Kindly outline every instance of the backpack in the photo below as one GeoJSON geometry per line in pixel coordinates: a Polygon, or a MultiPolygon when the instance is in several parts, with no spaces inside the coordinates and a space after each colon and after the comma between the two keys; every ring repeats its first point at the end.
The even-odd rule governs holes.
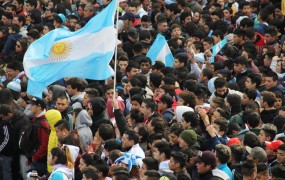
{"type": "Polygon", "coordinates": [[[36,122],[31,122],[26,125],[22,127],[21,126],[19,137],[19,148],[24,151],[25,154],[27,158],[31,157],[37,150],[40,145],[40,142],[38,136],[38,128],[43,128],[49,135],[50,131],[47,127],[46,127],[41,124],[42,121],[45,121],[45,119],[41,119],[39,120],[34,121],[36,122]]]}

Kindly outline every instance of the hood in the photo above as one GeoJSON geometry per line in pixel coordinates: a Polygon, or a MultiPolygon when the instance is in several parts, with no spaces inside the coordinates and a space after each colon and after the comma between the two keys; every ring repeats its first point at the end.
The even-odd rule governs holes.
{"type": "Polygon", "coordinates": [[[92,104],[93,113],[93,117],[97,117],[98,116],[104,112],[106,108],[106,103],[102,97],[95,97],[97,98],[93,98],[90,100],[91,106],[92,104]]]}
{"type": "Polygon", "coordinates": [[[69,168],[60,164],[55,165],[53,167],[54,171],[52,172],[60,172],[64,174],[68,179],[73,179],[73,171],[69,168]]]}
{"type": "Polygon", "coordinates": [[[61,95],[65,95],[66,93],[66,88],[62,86],[58,85],[52,85],[51,89],[52,93],[52,101],[55,102],[59,96],[60,97],[61,95]]]}
{"type": "Polygon", "coordinates": [[[181,123],[182,118],[182,114],[185,112],[190,111],[194,112],[193,108],[186,106],[177,106],[176,109],[176,114],[177,122],[180,123],[181,123]]]}
{"type": "Polygon", "coordinates": [[[66,150],[66,155],[70,157],[71,157],[71,159],[73,162],[74,163],[78,156],[80,148],[79,150],[79,147],[71,145],[63,144],[63,147],[65,147],[69,150],[66,150]]]}
{"type": "Polygon", "coordinates": [[[92,120],[90,116],[87,112],[86,110],[81,110],[79,114],[77,115],[76,120],[76,127],[79,128],[84,127],[88,127],[92,125],[92,120]]]}
{"type": "Polygon", "coordinates": [[[49,125],[50,125],[51,129],[51,130],[55,130],[54,126],[58,121],[62,119],[61,113],[57,110],[55,110],[51,109],[53,110],[48,110],[45,115],[45,116],[47,120],[49,125]]]}

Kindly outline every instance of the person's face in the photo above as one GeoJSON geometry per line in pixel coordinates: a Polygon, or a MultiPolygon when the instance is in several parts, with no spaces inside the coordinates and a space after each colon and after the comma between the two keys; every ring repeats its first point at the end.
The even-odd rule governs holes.
{"type": "Polygon", "coordinates": [[[142,163],[142,167],[139,169],[139,173],[141,178],[144,178],[144,174],[148,169],[147,170],[147,165],[144,163],[142,163]]]}
{"type": "Polygon", "coordinates": [[[210,14],[216,10],[216,7],[215,6],[211,6],[209,9],[210,14]]]}
{"type": "Polygon", "coordinates": [[[153,158],[157,160],[159,163],[161,160],[161,155],[157,148],[155,147],[153,147],[153,151],[152,152],[153,158]]]}
{"type": "Polygon", "coordinates": [[[244,6],[242,10],[243,14],[244,12],[249,18],[251,15],[251,13],[252,11],[250,6],[244,6]]]}
{"type": "Polygon", "coordinates": [[[2,16],[2,19],[1,19],[3,23],[3,25],[8,26],[11,24],[11,20],[9,20],[6,16],[2,16]]]}
{"type": "Polygon", "coordinates": [[[50,154],[48,157],[48,164],[52,166],[55,165],[56,157],[54,157],[50,154]]]}
{"type": "Polygon", "coordinates": [[[70,19],[69,23],[70,21],[70,26],[72,27],[76,27],[75,26],[77,22],[77,20],[75,19],[70,19]]]}
{"type": "Polygon", "coordinates": [[[275,13],[274,11],[275,16],[277,19],[281,19],[283,15],[282,16],[282,12],[281,9],[277,8],[275,8],[275,13]]]}
{"type": "Polygon", "coordinates": [[[82,28],[80,24],[77,23],[75,26],[75,31],[76,31],[82,28]]]}
{"type": "Polygon", "coordinates": [[[51,9],[50,11],[49,9],[45,11],[45,17],[52,17],[53,16],[53,12],[52,14],[51,9]]]}
{"type": "Polygon", "coordinates": [[[66,89],[69,95],[70,93],[71,96],[75,95],[76,91],[76,89],[74,89],[70,86],[72,85],[67,85],[67,88],[66,89]]]}
{"type": "Polygon", "coordinates": [[[143,102],[140,109],[141,113],[145,116],[146,119],[147,114],[151,113],[150,112],[150,109],[148,108],[147,107],[145,103],[143,102]]]}
{"type": "Polygon", "coordinates": [[[15,24],[21,26],[20,21],[19,23],[18,17],[14,17],[12,21],[12,24],[15,24]]]}
{"type": "Polygon", "coordinates": [[[189,128],[189,124],[188,124],[183,116],[182,115],[181,123],[181,127],[182,125],[183,129],[185,129],[189,128]]]}
{"type": "Polygon", "coordinates": [[[199,22],[200,18],[200,14],[197,12],[195,12],[193,18],[193,22],[199,22]]]}
{"type": "Polygon", "coordinates": [[[19,41],[16,42],[15,51],[19,53],[20,52],[23,50],[21,45],[19,41]]]}
{"type": "Polygon", "coordinates": [[[134,75],[139,74],[139,72],[140,70],[136,68],[132,68],[130,72],[127,72],[127,74],[128,78],[132,78],[134,75]]]}
{"type": "Polygon", "coordinates": [[[180,28],[176,28],[172,30],[172,36],[180,38],[179,37],[181,36],[181,32],[180,28]]]}
{"type": "Polygon", "coordinates": [[[265,173],[257,173],[256,179],[254,180],[266,180],[270,179],[269,174],[267,173],[263,174],[265,173]]]}
{"type": "Polygon", "coordinates": [[[205,163],[203,162],[197,162],[196,165],[198,173],[199,174],[204,174],[210,170],[210,166],[209,165],[205,165],[205,163]]]}
{"type": "Polygon", "coordinates": [[[210,104],[210,112],[213,112],[219,107],[216,103],[212,102],[210,104]]]}
{"type": "Polygon", "coordinates": [[[93,12],[86,8],[84,8],[83,17],[89,17],[93,15],[93,12]]]}
{"type": "Polygon", "coordinates": [[[212,37],[214,40],[214,44],[216,44],[220,41],[220,37],[216,36],[211,35],[213,36],[212,37]]]}
{"type": "Polygon", "coordinates": [[[142,27],[147,28],[149,27],[149,22],[146,22],[142,21],[141,23],[142,27]]]}
{"type": "Polygon", "coordinates": [[[84,169],[85,167],[86,169],[87,165],[81,157],[80,161],[79,166],[80,171],[82,172],[84,169]]]}
{"type": "Polygon", "coordinates": [[[11,80],[16,77],[19,72],[9,68],[6,68],[6,73],[9,80],[11,80]]]}
{"type": "Polygon", "coordinates": [[[281,164],[284,164],[285,162],[285,151],[281,150],[277,150],[277,162],[281,164]]]}
{"type": "Polygon", "coordinates": [[[275,100],[274,107],[278,109],[282,107],[282,98],[276,98],[275,100]]]}
{"type": "Polygon", "coordinates": [[[47,34],[50,30],[49,29],[47,26],[44,26],[43,33],[43,35],[47,34]]]}
{"type": "Polygon", "coordinates": [[[30,45],[34,40],[31,36],[30,36],[29,35],[27,40],[30,45]]]}
{"type": "Polygon", "coordinates": [[[35,8],[33,7],[29,4],[29,3],[25,3],[25,9],[29,12],[35,8]]]}
{"type": "Polygon", "coordinates": [[[56,134],[58,138],[63,137],[65,135],[64,132],[57,127],[55,127],[56,134]]]}
{"type": "Polygon", "coordinates": [[[250,78],[247,78],[245,82],[245,84],[246,88],[251,89],[255,89],[256,86],[254,82],[254,84],[252,83],[250,78]]]}
{"type": "Polygon", "coordinates": [[[270,34],[265,33],[265,41],[267,45],[269,45],[273,43],[275,41],[276,37],[275,36],[271,36],[270,34]]]}
{"type": "Polygon", "coordinates": [[[90,100],[91,99],[89,95],[85,93],[83,100],[83,106],[86,107],[87,107],[90,100]]]}
{"type": "Polygon", "coordinates": [[[135,101],[131,101],[132,106],[132,110],[140,110],[141,104],[140,106],[139,102],[135,101]]]}
{"type": "Polygon", "coordinates": [[[183,149],[186,148],[190,147],[189,146],[180,136],[178,140],[179,142],[179,147],[183,149]]]}
{"type": "Polygon", "coordinates": [[[216,119],[221,117],[220,113],[216,110],[213,112],[212,118],[211,116],[211,120],[212,122],[216,119]]]}
{"type": "Polygon", "coordinates": [[[128,135],[124,134],[122,138],[122,148],[125,149],[130,147],[133,146],[133,142],[129,140],[129,139],[128,135]]]}
{"type": "Polygon", "coordinates": [[[79,16],[83,16],[84,9],[80,6],[79,6],[77,11],[79,16]]]}
{"type": "Polygon", "coordinates": [[[267,146],[265,150],[265,151],[268,157],[274,157],[275,156],[276,158],[276,152],[273,151],[275,150],[269,149],[267,146]]]}
{"type": "Polygon", "coordinates": [[[265,132],[262,130],[261,130],[259,135],[258,136],[260,142],[263,143],[268,140],[269,140],[266,136],[265,132]]]}
{"type": "Polygon", "coordinates": [[[248,94],[243,93],[243,97],[241,101],[242,106],[243,105],[247,105],[249,102],[250,101],[247,95],[248,94]]]}
{"type": "Polygon", "coordinates": [[[217,88],[216,91],[220,96],[223,96],[227,91],[227,87],[223,86],[225,87],[219,88],[217,88]]]}
{"type": "Polygon", "coordinates": [[[169,163],[169,169],[173,171],[177,170],[176,169],[176,164],[173,158],[174,157],[171,157],[169,163]]]}
{"type": "Polygon", "coordinates": [[[204,41],[203,44],[204,51],[205,51],[211,48],[213,44],[211,44],[207,42],[204,41]]]}
{"type": "Polygon", "coordinates": [[[264,81],[266,89],[269,89],[275,87],[277,85],[277,81],[273,81],[273,78],[271,77],[265,77],[265,83],[264,81]]]}
{"type": "Polygon", "coordinates": [[[106,91],[105,94],[106,98],[109,99],[113,99],[114,93],[114,89],[110,89],[106,91]]]}
{"type": "Polygon", "coordinates": [[[199,23],[198,21],[198,26],[203,27],[205,24],[204,20],[202,19],[204,18],[200,18],[199,23]]]}
{"type": "Polygon", "coordinates": [[[224,0],[218,0],[217,3],[221,5],[221,9],[225,8],[224,7],[224,3],[225,4],[224,0]]]}
{"type": "Polygon", "coordinates": [[[142,73],[143,74],[147,74],[150,70],[151,65],[150,64],[149,62],[142,62],[140,65],[140,66],[142,73]]]}
{"type": "Polygon", "coordinates": [[[163,111],[167,108],[165,104],[163,102],[159,101],[158,104],[158,110],[163,111]]]}
{"type": "Polygon", "coordinates": [[[40,111],[41,107],[40,107],[36,105],[31,104],[31,110],[33,114],[35,114],[40,111]]]}
{"type": "Polygon", "coordinates": [[[18,1],[14,0],[12,3],[16,8],[17,11],[21,9],[22,9],[22,4],[19,4],[18,1]]]}
{"type": "Polygon", "coordinates": [[[167,30],[168,26],[167,22],[162,22],[164,23],[159,23],[157,27],[158,31],[158,32],[163,33],[165,33],[167,30]]]}
{"type": "Polygon", "coordinates": [[[128,10],[130,12],[134,14],[135,15],[137,15],[137,11],[135,7],[131,7],[131,5],[128,10]]]}
{"type": "Polygon", "coordinates": [[[179,136],[175,135],[177,134],[171,133],[169,135],[169,140],[170,144],[175,145],[175,144],[179,144],[179,136]]]}
{"type": "Polygon", "coordinates": [[[68,100],[67,99],[63,99],[59,98],[56,100],[56,109],[60,112],[64,112],[69,106],[68,100]]]}
{"type": "Polygon", "coordinates": [[[184,21],[183,24],[185,27],[187,23],[190,22],[191,22],[192,19],[191,16],[187,16],[184,21]]]}
{"type": "Polygon", "coordinates": [[[240,64],[238,64],[234,63],[234,72],[237,74],[241,73],[244,69],[242,65],[240,64]]]}
{"type": "Polygon", "coordinates": [[[228,19],[227,20],[231,18],[231,14],[230,14],[229,10],[225,9],[223,10],[224,18],[224,19],[228,19]]]}
{"type": "Polygon", "coordinates": [[[216,15],[211,15],[212,21],[214,22],[219,20],[220,18],[216,15]]]}
{"type": "Polygon", "coordinates": [[[177,58],[176,60],[175,58],[174,63],[173,65],[175,69],[182,67],[183,67],[183,65],[177,58]]]}
{"type": "Polygon", "coordinates": [[[235,33],[233,37],[234,44],[239,44],[240,43],[240,39],[235,33]]]}

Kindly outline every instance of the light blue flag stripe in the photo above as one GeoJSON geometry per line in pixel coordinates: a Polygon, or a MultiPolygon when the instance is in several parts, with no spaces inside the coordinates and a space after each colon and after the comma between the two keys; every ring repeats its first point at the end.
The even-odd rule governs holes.
{"type": "Polygon", "coordinates": [[[41,98],[44,88],[59,79],[66,77],[76,77],[100,80],[106,79],[112,75],[113,71],[109,65],[109,63],[113,55],[115,48],[116,36],[114,26],[114,18],[116,7],[116,1],[113,0],[104,10],[94,17],[81,29],[75,32],[70,32],[62,28],[50,32],[30,45],[24,57],[24,65],[25,71],[29,79],[27,93],[41,98]],[[61,45],[63,46],[55,46],[55,44],[61,45]]]}
{"type": "Polygon", "coordinates": [[[152,60],[152,64],[153,64],[158,60],[163,62],[166,66],[170,66],[171,67],[173,66],[174,58],[170,50],[167,42],[165,38],[165,37],[160,34],[157,34],[157,36],[155,40],[149,50],[146,56],[150,58],[152,60]]]}
{"type": "Polygon", "coordinates": [[[224,39],[212,47],[212,56],[210,60],[208,61],[211,63],[215,62],[214,61],[214,58],[219,52],[227,43],[227,41],[228,40],[224,39]]]}

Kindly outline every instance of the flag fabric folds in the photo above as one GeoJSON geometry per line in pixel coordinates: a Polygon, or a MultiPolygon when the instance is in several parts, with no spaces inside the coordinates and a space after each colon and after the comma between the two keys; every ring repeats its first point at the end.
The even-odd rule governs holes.
{"type": "Polygon", "coordinates": [[[63,28],[55,29],[34,42],[30,45],[24,57],[24,62],[23,62],[26,75],[29,79],[27,93],[34,96],[41,98],[43,90],[49,85],[56,81],[65,77],[75,77],[92,79],[97,80],[102,80],[106,79],[114,74],[113,69],[108,65],[114,53],[117,38],[116,37],[116,32],[114,26],[114,19],[116,7],[116,1],[112,0],[109,5],[93,18],[81,29],[75,32],[71,32],[63,28]]]}
{"type": "Polygon", "coordinates": [[[227,39],[224,38],[223,40],[216,44],[212,47],[212,56],[210,60],[208,61],[211,63],[215,62],[214,61],[214,58],[219,52],[227,43],[227,39]]]}
{"type": "Polygon", "coordinates": [[[165,37],[160,34],[158,34],[155,40],[149,50],[146,56],[150,58],[152,60],[152,64],[154,64],[156,60],[157,61],[161,61],[167,66],[173,67],[174,58],[171,52],[167,42],[165,38],[165,37]]]}

